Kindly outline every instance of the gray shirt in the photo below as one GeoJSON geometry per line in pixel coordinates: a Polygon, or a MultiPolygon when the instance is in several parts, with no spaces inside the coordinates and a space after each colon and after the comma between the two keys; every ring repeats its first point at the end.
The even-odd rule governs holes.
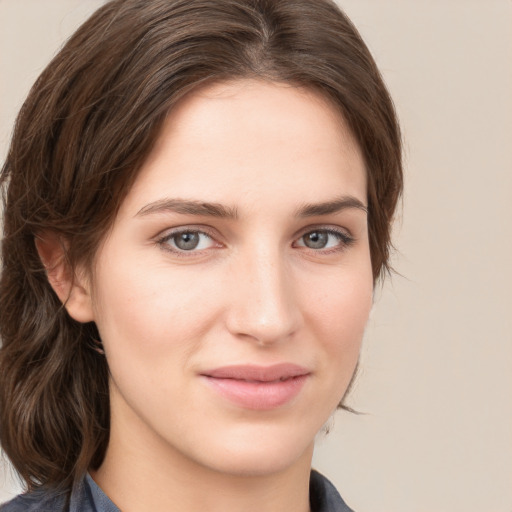
{"type": "MultiPolygon", "coordinates": [[[[119,508],[111,501],[88,474],[74,486],[68,504],[66,495],[53,493],[46,490],[39,490],[19,496],[6,504],[0,506],[0,512],[120,512],[119,508]]],[[[310,479],[310,500],[312,512],[353,512],[345,503],[335,488],[324,476],[313,470],[310,479]]]]}

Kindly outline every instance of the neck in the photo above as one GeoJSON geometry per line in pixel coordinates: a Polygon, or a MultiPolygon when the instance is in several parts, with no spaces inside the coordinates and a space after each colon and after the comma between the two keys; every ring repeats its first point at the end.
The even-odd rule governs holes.
{"type": "Polygon", "coordinates": [[[179,453],[172,457],[167,456],[165,461],[156,461],[137,453],[136,448],[120,454],[113,445],[108,451],[103,464],[97,471],[91,471],[91,476],[116,505],[124,512],[142,512],[160,510],[187,512],[197,512],[207,510],[214,512],[242,511],[247,512],[309,512],[309,483],[312,448],[293,466],[272,474],[257,475],[253,474],[237,475],[222,473],[184,461],[179,453]]]}
{"type": "Polygon", "coordinates": [[[129,428],[119,428],[114,421],[111,427],[111,436],[105,459],[98,470],[89,472],[95,481],[122,512],[142,512],[160,510],[187,512],[231,512],[309,512],[309,483],[313,443],[288,467],[276,469],[268,468],[259,472],[242,471],[222,472],[195,462],[167,444],[160,438],[154,437],[148,440],[147,432],[137,430],[137,420],[133,417],[129,428]]]}

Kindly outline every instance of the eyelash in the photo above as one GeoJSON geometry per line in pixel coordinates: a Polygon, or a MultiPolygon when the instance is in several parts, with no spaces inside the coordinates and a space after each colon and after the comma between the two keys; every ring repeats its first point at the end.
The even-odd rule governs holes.
{"type": "MultiPolygon", "coordinates": [[[[199,254],[210,248],[196,250],[195,248],[188,250],[177,248],[172,248],[168,242],[176,239],[179,235],[188,234],[196,234],[203,235],[215,243],[214,237],[205,230],[191,228],[187,229],[179,228],[158,238],[155,242],[164,250],[170,252],[179,257],[188,257],[199,254]]],[[[304,232],[297,238],[295,242],[302,239],[309,234],[315,233],[324,233],[335,237],[340,242],[335,247],[324,249],[316,249],[310,248],[305,245],[297,246],[315,252],[313,253],[330,254],[343,251],[355,243],[355,238],[348,234],[344,231],[332,228],[320,227],[313,227],[304,232]]]]}
{"type": "Polygon", "coordinates": [[[216,242],[213,236],[203,229],[195,229],[191,228],[187,229],[180,228],[167,233],[156,240],[157,244],[164,250],[170,252],[179,257],[188,257],[199,254],[208,249],[199,250],[193,249],[188,251],[183,249],[175,248],[171,247],[169,242],[175,240],[179,235],[188,234],[196,234],[203,235],[213,242],[216,242]]]}
{"type": "Polygon", "coordinates": [[[302,234],[297,240],[301,240],[302,239],[309,234],[316,233],[324,233],[333,236],[338,240],[339,244],[331,248],[325,249],[313,249],[304,245],[298,246],[316,252],[320,252],[323,254],[329,254],[339,252],[341,252],[349,247],[354,244],[355,238],[350,235],[345,231],[340,230],[333,228],[318,227],[318,228],[309,229],[302,234]]]}

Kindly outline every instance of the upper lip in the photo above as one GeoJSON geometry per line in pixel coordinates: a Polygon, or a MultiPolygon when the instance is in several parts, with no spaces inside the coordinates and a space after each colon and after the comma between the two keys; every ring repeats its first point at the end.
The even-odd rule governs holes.
{"type": "Polygon", "coordinates": [[[233,365],[221,367],[206,371],[201,373],[201,375],[213,378],[222,379],[227,379],[262,382],[268,382],[280,380],[284,380],[295,377],[308,375],[311,372],[305,368],[295,364],[289,363],[282,363],[269,366],[245,365],[233,365]]]}

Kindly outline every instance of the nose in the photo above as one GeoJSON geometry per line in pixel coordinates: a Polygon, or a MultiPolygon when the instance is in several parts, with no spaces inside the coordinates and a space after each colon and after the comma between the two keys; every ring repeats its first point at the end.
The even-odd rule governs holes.
{"type": "Polygon", "coordinates": [[[236,269],[231,277],[232,294],[226,321],[227,329],[235,336],[253,341],[262,346],[272,345],[290,338],[296,333],[300,326],[302,321],[301,309],[291,273],[279,251],[275,250],[259,250],[248,257],[240,256],[236,265],[236,269]]]}

